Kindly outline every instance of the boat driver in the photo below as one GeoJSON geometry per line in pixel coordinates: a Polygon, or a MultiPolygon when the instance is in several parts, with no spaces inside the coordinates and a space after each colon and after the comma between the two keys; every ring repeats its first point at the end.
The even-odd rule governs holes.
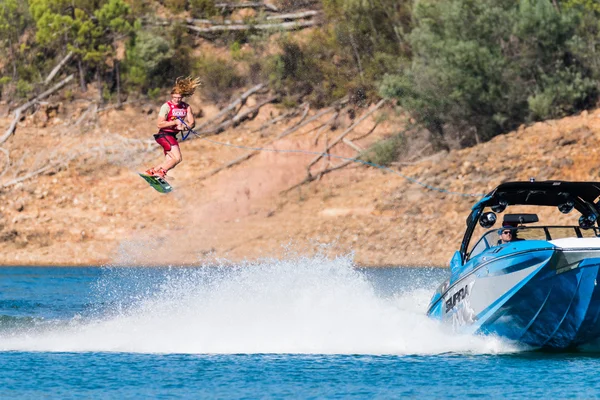
{"type": "Polygon", "coordinates": [[[501,227],[503,228],[499,230],[499,239],[498,244],[500,245],[509,243],[513,241],[513,236],[514,234],[513,227],[507,226],[509,227],[501,227]]]}
{"type": "Polygon", "coordinates": [[[498,230],[499,237],[498,244],[499,245],[501,245],[516,241],[518,241],[517,234],[517,227],[511,225],[505,224],[503,224],[502,228],[498,230]]]}

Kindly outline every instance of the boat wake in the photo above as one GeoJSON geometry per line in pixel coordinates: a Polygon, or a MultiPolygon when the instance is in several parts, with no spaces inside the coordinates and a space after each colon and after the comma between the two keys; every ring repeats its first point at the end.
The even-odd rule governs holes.
{"type": "Polygon", "coordinates": [[[21,325],[0,328],[0,350],[9,351],[174,353],[200,354],[279,353],[312,354],[387,354],[398,355],[454,353],[493,354],[520,351],[516,346],[496,338],[456,334],[440,323],[425,316],[429,295],[441,278],[433,279],[431,269],[358,270],[352,266],[351,257],[328,258],[323,256],[295,257],[284,260],[269,260],[232,267],[204,267],[181,269],[106,268],[96,285],[92,301],[95,305],[92,312],[63,321],[38,321],[25,327],[21,325]]]}

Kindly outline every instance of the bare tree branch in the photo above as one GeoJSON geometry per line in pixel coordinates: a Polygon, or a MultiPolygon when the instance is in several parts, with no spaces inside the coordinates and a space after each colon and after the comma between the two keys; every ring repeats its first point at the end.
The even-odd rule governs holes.
{"type": "Polygon", "coordinates": [[[333,123],[337,118],[339,116],[339,112],[336,111],[333,116],[322,125],[317,132],[315,136],[314,143],[314,145],[317,145],[319,139],[321,134],[328,128],[330,128],[333,123]]]}
{"type": "Polygon", "coordinates": [[[329,168],[325,168],[319,171],[314,175],[307,175],[304,180],[280,192],[280,194],[285,194],[296,188],[300,187],[305,184],[322,178],[322,176],[330,172],[343,168],[348,165],[354,162],[354,160],[346,160],[337,165],[329,168]]]}
{"type": "Polygon", "coordinates": [[[70,51],[53,69],[44,81],[44,85],[47,85],[55,76],[66,63],[70,60],[73,55],[73,51],[70,51]]]}
{"type": "Polygon", "coordinates": [[[44,173],[45,172],[57,167],[62,163],[60,162],[56,162],[49,165],[48,165],[19,178],[17,178],[3,184],[2,185],[1,187],[4,188],[11,186],[44,173]]]}
{"type": "Polygon", "coordinates": [[[244,113],[238,115],[224,122],[217,126],[217,127],[199,132],[196,133],[199,135],[213,135],[218,134],[228,128],[232,126],[236,126],[243,121],[250,118],[258,112],[261,107],[278,99],[278,96],[273,96],[259,103],[254,107],[244,113]]]}
{"type": "Polygon", "coordinates": [[[363,149],[350,140],[350,139],[345,138],[341,141],[347,145],[356,151],[356,152],[360,153],[365,149],[363,149]]]}
{"type": "MultiPolygon", "coordinates": [[[[304,121],[307,114],[309,109],[308,105],[304,114],[300,120],[305,122],[297,124],[281,133],[274,139],[265,144],[264,146],[268,146],[286,136],[292,133],[311,122],[330,112],[336,110],[339,106],[347,103],[348,99],[349,98],[345,97],[337,101],[333,106],[323,109],[312,117],[305,121],[304,121]]],[[[260,150],[252,150],[244,155],[228,163],[209,172],[201,177],[200,180],[205,179],[223,170],[235,165],[252,157],[260,152],[260,150]]]]}
{"type": "Polygon", "coordinates": [[[10,164],[10,155],[9,151],[5,149],[0,147],[0,151],[4,153],[5,155],[5,164],[3,169],[1,173],[0,172],[0,177],[4,176],[8,171],[8,168],[10,164]]]}
{"type": "Polygon", "coordinates": [[[97,110],[97,104],[93,103],[95,104],[89,106],[81,115],[76,121],[74,125],[75,126],[76,126],[80,125],[91,110],[94,106],[97,110]]]}
{"type": "Polygon", "coordinates": [[[71,74],[60,82],[58,83],[35,98],[27,102],[15,110],[14,117],[8,129],[0,139],[0,144],[2,144],[12,135],[15,130],[16,126],[20,119],[22,113],[35,104],[41,100],[47,97],[64,86],[73,79],[74,76],[71,74]]]}
{"type": "MultiPolygon", "coordinates": [[[[362,116],[358,119],[332,142],[328,146],[323,153],[326,153],[339,142],[348,134],[353,130],[364,120],[374,112],[380,108],[386,101],[386,99],[383,99],[378,102],[376,106],[367,112],[362,116]]],[[[309,169],[324,155],[320,154],[311,161],[307,167],[309,169]]]]}
{"type": "Polygon", "coordinates": [[[199,130],[208,125],[219,120],[224,116],[230,112],[240,104],[245,104],[247,98],[264,87],[266,85],[263,83],[256,85],[242,94],[242,95],[232,102],[226,107],[220,111],[217,115],[210,119],[197,126],[195,130],[199,130]]]}
{"type": "Polygon", "coordinates": [[[359,136],[352,138],[352,140],[357,141],[355,140],[360,140],[368,136],[372,133],[373,133],[376,128],[379,124],[380,123],[376,121],[371,129],[365,133],[359,136]]]}
{"type": "Polygon", "coordinates": [[[255,133],[261,131],[271,125],[275,124],[280,121],[284,119],[293,117],[299,113],[301,108],[305,108],[307,104],[308,103],[304,103],[299,106],[300,107],[295,108],[288,112],[284,114],[270,120],[266,122],[254,131],[251,131],[251,133],[255,133]]]}
{"type": "MultiPolygon", "coordinates": [[[[244,161],[249,159],[260,152],[260,150],[253,150],[238,158],[231,161],[226,164],[211,171],[201,177],[200,180],[202,180],[214,175],[223,170],[231,167],[244,161]]],[[[309,123],[325,114],[335,109],[332,106],[323,110],[303,123],[294,127],[283,132],[274,139],[265,144],[264,146],[268,146],[279,140],[284,137],[292,133],[301,127],[309,123]]]]}

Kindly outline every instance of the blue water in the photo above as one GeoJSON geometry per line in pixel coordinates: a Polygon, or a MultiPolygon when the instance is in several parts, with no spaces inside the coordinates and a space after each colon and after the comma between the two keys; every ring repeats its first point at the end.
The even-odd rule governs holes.
{"type": "Polygon", "coordinates": [[[496,338],[458,335],[446,327],[423,316],[432,291],[447,274],[444,269],[416,268],[355,269],[348,258],[329,259],[318,257],[273,260],[233,267],[161,268],[49,268],[0,267],[0,398],[343,398],[462,398],[466,397],[519,398],[600,398],[600,353],[592,350],[561,354],[531,352],[496,338]]]}

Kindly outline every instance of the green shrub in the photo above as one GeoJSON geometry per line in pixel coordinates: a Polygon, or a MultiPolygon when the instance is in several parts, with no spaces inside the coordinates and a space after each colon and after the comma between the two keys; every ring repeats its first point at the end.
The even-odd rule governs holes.
{"type": "Polygon", "coordinates": [[[229,100],[234,91],[243,86],[244,81],[238,73],[234,64],[225,60],[209,55],[205,55],[198,60],[195,68],[202,80],[203,84],[201,90],[204,96],[213,102],[217,103],[229,100]]]}
{"type": "Polygon", "coordinates": [[[581,16],[574,9],[558,11],[549,0],[522,0],[517,2],[508,0],[447,0],[422,0],[416,3],[413,13],[415,28],[408,37],[414,55],[410,66],[391,76],[386,77],[380,89],[383,96],[394,98],[421,124],[434,133],[433,138],[441,143],[446,134],[459,139],[462,146],[474,144],[477,139],[487,140],[496,135],[514,129],[527,120],[559,116],[574,112],[595,102],[598,95],[593,80],[595,66],[583,54],[587,53],[576,39],[581,16]],[[576,43],[581,50],[576,54],[572,50],[576,43]]]}
{"type": "Polygon", "coordinates": [[[103,83],[102,88],[102,98],[104,102],[110,102],[112,99],[113,95],[110,89],[106,83],[103,83]]]}
{"type": "Polygon", "coordinates": [[[166,38],[152,31],[141,31],[137,36],[133,45],[128,51],[127,57],[131,62],[149,72],[150,73],[156,71],[159,66],[174,56],[174,51],[166,38]]]}
{"type": "Polygon", "coordinates": [[[164,0],[164,4],[172,13],[177,14],[183,12],[181,11],[185,11],[188,3],[188,0],[164,0]]]}
{"type": "Polygon", "coordinates": [[[528,97],[528,101],[530,113],[530,118],[534,120],[541,120],[562,117],[578,110],[592,106],[598,94],[598,88],[596,82],[588,78],[583,78],[580,73],[571,69],[560,70],[554,75],[549,76],[545,75],[540,78],[541,83],[540,86],[535,94],[528,97]]]}
{"type": "Polygon", "coordinates": [[[19,79],[16,86],[16,93],[18,97],[22,98],[26,98],[30,94],[33,89],[33,86],[28,82],[24,80],[20,79],[19,79]]]}
{"type": "Polygon", "coordinates": [[[229,46],[232,59],[238,61],[242,59],[242,55],[241,46],[240,42],[236,41],[235,41],[229,46]]]}
{"type": "Polygon", "coordinates": [[[215,5],[215,0],[189,0],[190,11],[193,18],[200,18],[198,19],[209,18],[218,15],[218,11],[215,5]]]}
{"type": "Polygon", "coordinates": [[[161,93],[161,88],[156,87],[158,88],[152,88],[147,91],[147,93],[148,97],[152,100],[156,100],[160,97],[161,93]]]}
{"type": "Polygon", "coordinates": [[[359,159],[378,166],[388,166],[398,158],[405,143],[405,138],[403,134],[399,134],[393,137],[375,143],[362,153],[359,159]]]}
{"type": "Polygon", "coordinates": [[[271,86],[283,97],[289,97],[286,102],[294,105],[299,99],[304,98],[317,107],[324,106],[326,94],[330,88],[325,80],[321,69],[316,57],[309,53],[296,42],[286,37],[280,43],[280,52],[271,58],[267,64],[266,68],[269,73],[269,78],[271,86]]]}
{"type": "Polygon", "coordinates": [[[181,25],[175,25],[167,32],[147,31],[140,31],[132,42],[128,45],[125,62],[123,64],[124,81],[136,90],[144,91],[154,87],[165,87],[173,84],[176,77],[191,74],[193,65],[190,46],[185,31],[181,25]]]}

